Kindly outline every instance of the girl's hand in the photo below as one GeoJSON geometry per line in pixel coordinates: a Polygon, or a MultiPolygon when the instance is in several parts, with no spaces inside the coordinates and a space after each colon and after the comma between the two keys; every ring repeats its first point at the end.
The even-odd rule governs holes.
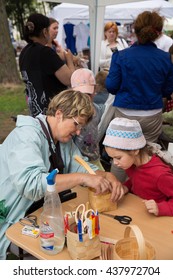
{"type": "Polygon", "coordinates": [[[126,187],[122,185],[123,184],[119,181],[117,179],[111,172],[104,172],[105,174],[105,178],[110,182],[111,186],[110,190],[111,194],[111,201],[114,202],[115,202],[121,199],[128,191],[126,187]]]}
{"type": "Polygon", "coordinates": [[[154,200],[144,200],[144,202],[148,212],[153,214],[157,216],[158,216],[159,212],[157,204],[154,200]]]}

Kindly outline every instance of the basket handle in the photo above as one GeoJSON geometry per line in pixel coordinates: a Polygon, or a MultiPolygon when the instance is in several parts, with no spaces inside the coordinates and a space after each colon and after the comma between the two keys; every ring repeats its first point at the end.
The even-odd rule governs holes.
{"type": "Polygon", "coordinates": [[[124,234],[124,238],[129,238],[130,236],[130,231],[132,230],[136,238],[138,244],[139,250],[139,259],[142,260],[146,260],[146,249],[145,240],[141,231],[138,226],[134,225],[128,225],[125,230],[124,234]]]}
{"type": "Polygon", "coordinates": [[[96,175],[96,174],[88,164],[88,163],[83,160],[82,158],[77,155],[75,155],[74,158],[77,162],[85,168],[88,172],[90,174],[96,175]]]}
{"type": "MultiPolygon", "coordinates": [[[[77,155],[74,155],[74,159],[82,166],[87,170],[89,174],[91,174],[96,175],[96,174],[88,164],[88,163],[83,160],[82,158],[77,155]]],[[[97,191],[93,188],[90,187],[87,189],[95,193],[97,191]]]]}

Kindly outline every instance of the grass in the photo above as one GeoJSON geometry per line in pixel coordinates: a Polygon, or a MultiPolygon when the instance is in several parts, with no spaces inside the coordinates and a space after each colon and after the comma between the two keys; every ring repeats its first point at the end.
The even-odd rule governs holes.
{"type": "Polygon", "coordinates": [[[24,90],[24,85],[18,86],[20,85],[0,85],[0,109],[1,119],[5,118],[7,116],[12,115],[16,115],[26,110],[27,108],[27,107],[24,90]]]}
{"type": "Polygon", "coordinates": [[[19,85],[4,85],[0,84],[0,143],[2,142],[9,133],[14,127],[15,125],[13,120],[12,122],[11,116],[15,116],[19,114],[28,114],[28,109],[27,105],[24,91],[25,87],[23,84],[19,85]]]}

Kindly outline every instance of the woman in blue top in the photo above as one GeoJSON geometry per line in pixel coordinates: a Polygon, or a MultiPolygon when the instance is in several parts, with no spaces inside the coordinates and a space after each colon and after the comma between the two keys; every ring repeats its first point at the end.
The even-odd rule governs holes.
{"type": "Polygon", "coordinates": [[[116,106],[116,117],[125,117],[131,119],[137,119],[140,123],[146,140],[153,141],[157,141],[162,129],[162,106],[163,108],[162,98],[170,95],[173,91],[173,66],[170,59],[170,54],[163,51],[157,48],[153,41],[158,38],[163,28],[164,18],[160,16],[155,12],[146,11],[137,16],[134,26],[135,32],[138,40],[131,47],[113,54],[109,73],[106,80],[106,86],[109,92],[116,95],[113,106],[116,106]]]}
{"type": "Polygon", "coordinates": [[[159,49],[156,46],[153,42],[158,38],[162,31],[164,20],[158,13],[146,11],[140,14],[139,14],[134,24],[134,28],[137,40],[131,47],[113,54],[109,73],[106,80],[106,86],[109,92],[116,95],[113,105],[115,108],[115,117],[122,117],[130,119],[135,119],[140,122],[146,141],[157,142],[158,138],[162,131],[162,109],[163,107],[162,98],[170,95],[173,91],[173,66],[170,58],[170,54],[159,49]]]}

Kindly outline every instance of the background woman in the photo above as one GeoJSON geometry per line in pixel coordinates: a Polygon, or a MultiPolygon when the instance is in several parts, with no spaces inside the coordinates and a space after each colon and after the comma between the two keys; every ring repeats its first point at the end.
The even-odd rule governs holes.
{"type": "MultiPolygon", "coordinates": [[[[65,54],[66,50],[60,45],[56,38],[58,34],[59,24],[59,23],[56,19],[52,18],[49,18],[50,22],[49,31],[49,35],[50,37],[47,46],[49,46],[59,55],[62,60],[66,63],[66,59],[65,54]]],[[[77,56],[78,55],[73,55],[73,61],[75,68],[78,68],[83,67],[82,64],[81,57],[77,56]]]]}
{"type": "MultiPolygon", "coordinates": [[[[162,97],[168,97],[173,91],[173,64],[171,63],[170,54],[159,49],[156,46],[153,42],[157,39],[162,31],[164,20],[158,13],[146,11],[140,14],[139,14],[134,24],[134,28],[137,40],[132,46],[120,52],[115,52],[112,57],[111,66],[106,81],[106,86],[109,92],[115,95],[113,106],[115,106],[115,117],[120,117],[138,120],[142,128],[142,130],[147,141],[157,142],[158,138],[162,131],[162,112],[163,104],[162,97]]],[[[111,170],[121,180],[114,165],[113,164],[111,170]]]]}
{"type": "Polygon", "coordinates": [[[114,53],[112,57],[112,61],[109,73],[106,79],[106,86],[109,92],[116,95],[113,104],[116,108],[115,117],[125,117],[131,119],[137,119],[141,126],[144,134],[147,141],[156,142],[162,130],[162,111],[163,105],[162,98],[171,95],[173,91],[173,64],[171,63],[170,54],[159,49],[156,46],[153,42],[159,36],[162,31],[164,20],[158,13],[146,11],[138,15],[138,16],[134,24],[135,31],[138,41],[129,48],[122,51],[114,53]]]}
{"type": "Polygon", "coordinates": [[[114,22],[108,22],[105,24],[104,31],[104,39],[101,43],[101,47],[100,62],[99,67],[100,65],[100,70],[103,69],[109,69],[111,61],[112,55],[114,52],[118,50],[118,51],[123,50],[123,49],[128,47],[128,46],[127,42],[123,39],[118,38],[118,28],[116,23],[114,22]]]}
{"type": "Polygon", "coordinates": [[[69,51],[64,52],[66,63],[56,54],[54,50],[45,45],[49,42],[50,35],[49,34],[49,29],[50,23],[49,18],[41,14],[36,13],[29,16],[28,20],[25,27],[25,39],[28,44],[24,48],[21,53],[19,59],[19,65],[23,80],[26,85],[26,93],[28,100],[29,107],[31,115],[35,117],[40,113],[45,112],[48,106],[50,99],[56,94],[70,86],[70,79],[73,72],[75,70],[73,62],[73,57],[71,52],[69,51]]]}
{"type": "Polygon", "coordinates": [[[60,56],[63,61],[65,61],[65,57],[64,53],[65,51],[62,47],[58,42],[56,38],[57,38],[59,26],[59,22],[55,19],[53,18],[49,18],[50,23],[49,30],[49,40],[47,44],[47,46],[49,46],[60,56]]]}

